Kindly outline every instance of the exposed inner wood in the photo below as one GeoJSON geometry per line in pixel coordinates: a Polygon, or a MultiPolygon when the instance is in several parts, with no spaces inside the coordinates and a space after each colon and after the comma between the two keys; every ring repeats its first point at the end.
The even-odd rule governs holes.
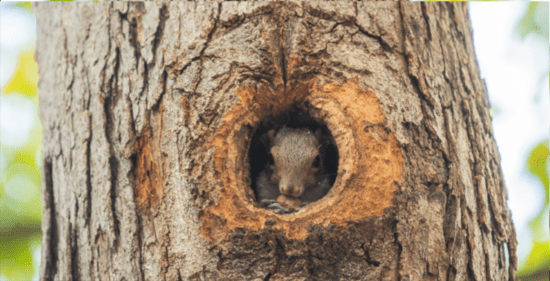
{"type": "Polygon", "coordinates": [[[309,227],[319,224],[327,226],[331,223],[344,226],[351,222],[369,216],[381,216],[384,209],[393,205],[394,192],[401,179],[403,168],[403,162],[400,149],[394,136],[384,128],[384,119],[379,107],[378,98],[370,91],[364,93],[354,79],[342,85],[327,84],[321,87],[312,82],[295,88],[301,93],[290,93],[295,100],[290,99],[282,92],[275,104],[269,100],[264,105],[255,101],[267,101],[255,96],[263,96],[264,92],[249,88],[236,90],[241,102],[224,115],[224,121],[211,144],[215,149],[214,161],[223,182],[223,191],[219,202],[203,211],[203,223],[202,233],[208,239],[224,239],[231,229],[244,227],[256,231],[264,227],[267,219],[272,227],[281,229],[289,239],[304,239],[307,235],[309,227]],[[251,200],[247,177],[246,155],[249,147],[250,135],[249,128],[257,126],[260,121],[270,116],[286,110],[295,103],[303,103],[305,100],[311,105],[310,114],[326,123],[336,141],[340,157],[338,176],[330,192],[326,197],[296,213],[285,215],[279,215],[269,210],[264,210],[254,206],[251,200]],[[217,224],[218,221],[224,221],[222,225],[217,224]]]}

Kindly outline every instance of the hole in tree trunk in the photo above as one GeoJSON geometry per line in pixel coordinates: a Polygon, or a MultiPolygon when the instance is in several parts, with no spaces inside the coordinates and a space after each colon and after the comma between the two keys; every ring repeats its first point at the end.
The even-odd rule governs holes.
{"type": "Polygon", "coordinates": [[[326,124],[312,117],[301,107],[294,107],[293,109],[260,123],[252,137],[248,154],[252,190],[259,206],[273,210],[279,214],[291,213],[299,210],[303,207],[324,197],[335,182],[337,175],[339,159],[338,150],[333,137],[326,124]]]}

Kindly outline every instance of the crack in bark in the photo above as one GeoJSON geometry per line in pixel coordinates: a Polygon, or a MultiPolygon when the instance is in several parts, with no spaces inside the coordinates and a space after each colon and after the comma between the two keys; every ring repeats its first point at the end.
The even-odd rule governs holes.
{"type": "Polygon", "coordinates": [[[47,258],[43,262],[41,271],[43,272],[42,276],[46,281],[53,280],[57,272],[57,267],[58,257],[57,252],[59,239],[57,229],[57,219],[56,210],[53,181],[53,168],[51,159],[45,159],[43,176],[44,178],[44,194],[43,198],[44,202],[44,210],[49,211],[49,221],[44,221],[43,224],[50,224],[48,225],[44,240],[46,243],[44,251],[48,252],[47,258]]]}
{"type": "Polygon", "coordinates": [[[280,269],[282,265],[282,261],[286,256],[284,249],[283,243],[281,242],[279,238],[275,237],[275,258],[275,265],[272,272],[269,273],[272,274],[272,275],[277,273],[280,269]]]}
{"type": "MultiPolygon", "coordinates": [[[[115,247],[118,248],[119,236],[120,236],[119,225],[119,221],[117,217],[115,204],[117,195],[116,192],[116,184],[118,173],[118,160],[117,160],[113,145],[114,141],[112,136],[113,132],[112,124],[113,120],[112,116],[113,114],[112,97],[106,94],[103,105],[104,123],[104,132],[109,153],[108,163],[109,163],[110,180],[109,197],[111,201],[110,203],[110,207],[112,215],[112,219],[114,235],[114,240],[113,242],[115,247]]],[[[110,91],[111,93],[114,91],[110,91]]]]}
{"type": "MultiPolygon", "coordinates": [[[[70,236],[71,258],[71,274],[72,280],[79,280],[81,279],[79,259],[79,247],[78,240],[79,234],[78,227],[72,227],[72,224],[69,224],[70,228],[72,228],[73,232],[72,236],[70,236]]],[[[78,200],[75,200],[75,216],[79,215],[78,214],[79,207],[78,202],[78,200]]]]}
{"type": "Polygon", "coordinates": [[[111,185],[110,186],[110,195],[111,203],[110,205],[113,218],[114,233],[115,235],[114,242],[114,246],[118,248],[119,237],[120,235],[119,225],[120,223],[116,213],[116,200],[117,196],[116,191],[116,184],[118,173],[118,168],[119,164],[117,159],[114,155],[109,158],[109,166],[111,175],[110,180],[111,185]]]}
{"type": "Polygon", "coordinates": [[[158,43],[159,44],[163,34],[163,32],[165,29],[165,24],[169,17],[169,12],[167,6],[163,3],[161,1],[161,7],[159,13],[159,23],[155,32],[155,33],[152,46],[153,62],[154,61],[156,60],[156,56],[155,56],[157,48],[158,43]]]}
{"type": "Polygon", "coordinates": [[[92,206],[93,201],[91,191],[92,191],[91,176],[91,171],[90,173],[91,167],[91,143],[93,135],[92,126],[92,119],[91,114],[88,114],[89,121],[88,124],[89,125],[87,129],[89,133],[89,137],[86,141],[86,193],[87,191],[85,203],[87,201],[86,208],[86,213],[85,220],[89,226],[91,218],[92,206]]]}
{"type": "Polygon", "coordinates": [[[146,280],[145,278],[144,267],[145,261],[144,263],[142,252],[142,245],[143,247],[142,240],[142,236],[141,232],[143,229],[141,218],[139,214],[137,214],[137,210],[136,209],[137,219],[136,217],[137,223],[137,232],[136,230],[138,243],[137,249],[139,253],[139,258],[138,256],[139,262],[139,273],[142,281],[146,280]]]}
{"type": "MultiPolygon", "coordinates": [[[[396,226],[396,230],[394,233],[394,242],[397,246],[398,247],[397,252],[397,261],[400,266],[403,261],[402,257],[403,253],[403,247],[401,243],[399,241],[399,233],[396,226]]],[[[399,275],[401,275],[401,272],[398,272],[399,275]]]]}
{"type": "MultiPolygon", "coordinates": [[[[430,107],[435,108],[435,105],[432,103],[434,102],[427,99],[427,94],[426,94],[422,91],[420,87],[419,80],[420,78],[415,76],[414,74],[408,74],[408,76],[410,79],[412,85],[416,90],[419,95],[418,96],[420,100],[427,102],[430,107]]],[[[426,118],[426,115],[424,111],[423,114],[423,119],[426,118]]]]}
{"type": "Polygon", "coordinates": [[[200,52],[198,56],[200,58],[202,58],[206,49],[207,49],[209,41],[210,43],[212,39],[214,33],[217,29],[220,18],[221,8],[221,3],[218,3],[218,12],[216,18],[213,19],[213,23],[214,25],[210,31],[209,32],[206,38],[203,49],[200,52]]]}
{"type": "Polygon", "coordinates": [[[431,28],[429,22],[429,13],[427,10],[426,3],[419,3],[421,4],[422,12],[422,16],[426,25],[427,35],[429,41],[432,41],[432,37],[431,28]]]}
{"type": "Polygon", "coordinates": [[[194,95],[196,95],[196,90],[202,81],[201,75],[202,77],[203,61],[204,53],[208,46],[208,44],[212,39],[213,34],[217,28],[221,11],[221,3],[218,3],[218,12],[217,17],[212,21],[214,21],[214,25],[207,35],[205,42],[202,49],[196,57],[191,59],[188,64],[184,66],[180,74],[192,64],[193,62],[198,60],[197,72],[196,76],[193,80],[197,79],[194,86],[191,92],[194,95]]]}
{"type": "MultiPolygon", "coordinates": [[[[88,111],[88,126],[87,131],[90,133],[86,141],[86,162],[85,166],[86,178],[86,196],[84,201],[85,203],[85,214],[84,219],[86,224],[88,225],[87,230],[88,237],[91,238],[91,224],[92,202],[93,204],[91,190],[92,192],[91,175],[91,159],[90,161],[91,155],[91,142],[93,134],[92,129],[92,118],[90,113],[88,111]]],[[[93,272],[93,265],[94,267],[93,261],[89,265],[89,272],[93,272]]]]}
{"type": "Polygon", "coordinates": [[[180,270],[178,269],[176,269],[177,275],[177,281],[183,281],[180,270]]]}
{"type": "Polygon", "coordinates": [[[366,258],[365,259],[368,264],[377,267],[381,266],[379,261],[372,260],[370,256],[369,251],[366,245],[364,244],[361,246],[361,250],[362,248],[364,252],[366,258]]]}
{"type": "MultiPolygon", "coordinates": [[[[287,76],[287,68],[288,66],[285,57],[286,57],[285,52],[285,41],[286,41],[284,36],[285,34],[285,30],[283,26],[282,28],[282,33],[281,35],[283,39],[281,43],[280,49],[281,55],[281,66],[282,73],[281,73],[283,81],[284,91],[286,93],[288,77],[287,76]]],[[[273,83],[274,82],[270,83],[273,84],[273,83]]]]}

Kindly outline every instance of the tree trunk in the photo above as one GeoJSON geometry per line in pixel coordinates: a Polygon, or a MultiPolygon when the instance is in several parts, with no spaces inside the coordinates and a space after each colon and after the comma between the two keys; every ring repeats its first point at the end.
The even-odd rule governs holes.
{"type": "Polygon", "coordinates": [[[44,132],[42,193],[44,208],[41,277],[48,280],[513,280],[517,264],[515,231],[506,202],[507,197],[498,152],[493,136],[485,87],[476,63],[466,3],[343,2],[144,2],[117,3],[35,4],[38,22],[37,59],[39,66],[40,115],[44,132]],[[260,207],[254,194],[257,165],[250,160],[256,153],[252,148],[260,130],[286,125],[294,115],[303,115],[330,131],[337,149],[337,177],[328,195],[295,213],[281,215],[260,207]]]}

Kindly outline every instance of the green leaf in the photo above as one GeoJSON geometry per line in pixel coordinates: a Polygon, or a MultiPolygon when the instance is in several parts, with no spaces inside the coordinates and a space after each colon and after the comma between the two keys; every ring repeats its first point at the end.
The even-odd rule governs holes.
{"type": "Polygon", "coordinates": [[[545,198],[544,205],[548,204],[549,200],[548,191],[549,193],[549,186],[548,163],[547,164],[549,151],[548,140],[544,140],[532,149],[527,161],[527,165],[528,171],[540,180],[545,190],[545,198]]]}
{"type": "Polygon", "coordinates": [[[533,148],[527,159],[527,169],[532,174],[542,183],[544,189],[545,199],[544,205],[536,216],[528,223],[533,237],[533,246],[525,264],[518,273],[518,277],[522,277],[526,280],[539,280],[538,275],[541,272],[547,272],[550,266],[549,257],[550,258],[548,237],[546,231],[548,220],[547,216],[549,200],[548,192],[549,188],[548,156],[550,151],[548,143],[548,140],[544,140],[533,148]]]}
{"type": "Polygon", "coordinates": [[[34,59],[34,50],[28,52],[24,53],[19,57],[19,61],[18,66],[14,74],[9,81],[2,91],[3,94],[17,93],[18,92],[23,94],[29,97],[34,97],[37,93],[38,67],[34,59]]]}
{"type": "Polygon", "coordinates": [[[14,6],[20,8],[20,9],[29,13],[31,13],[33,12],[32,7],[32,3],[29,1],[23,1],[15,4],[14,6]]]}
{"type": "Polygon", "coordinates": [[[27,280],[31,278],[34,273],[33,260],[30,245],[38,237],[18,237],[16,234],[11,236],[4,236],[0,244],[0,272],[2,272],[2,276],[6,277],[10,280],[27,280]]]}
{"type": "Polygon", "coordinates": [[[529,222],[529,226],[533,235],[533,240],[536,241],[546,241],[548,240],[547,235],[547,231],[544,231],[544,227],[547,227],[548,219],[547,215],[547,211],[548,211],[546,207],[543,207],[537,215],[529,222]]]}
{"type": "Polygon", "coordinates": [[[534,272],[540,271],[542,269],[548,270],[550,265],[549,258],[550,254],[549,253],[549,241],[543,242],[535,242],[526,264],[518,273],[518,277],[531,275],[534,272]]]}
{"type": "Polygon", "coordinates": [[[549,7],[548,2],[530,2],[529,7],[525,14],[516,27],[516,31],[522,39],[525,39],[529,34],[533,34],[542,38],[544,42],[548,42],[549,36],[548,17],[548,13],[549,7]]]}
{"type": "MultiPolygon", "coordinates": [[[[5,234],[3,232],[11,231],[17,224],[19,220],[19,216],[22,212],[20,207],[17,202],[8,198],[0,198],[0,210],[2,210],[2,216],[0,216],[0,234],[3,235],[5,234]]],[[[4,243],[3,238],[4,236],[0,236],[0,243],[4,243]]]]}

